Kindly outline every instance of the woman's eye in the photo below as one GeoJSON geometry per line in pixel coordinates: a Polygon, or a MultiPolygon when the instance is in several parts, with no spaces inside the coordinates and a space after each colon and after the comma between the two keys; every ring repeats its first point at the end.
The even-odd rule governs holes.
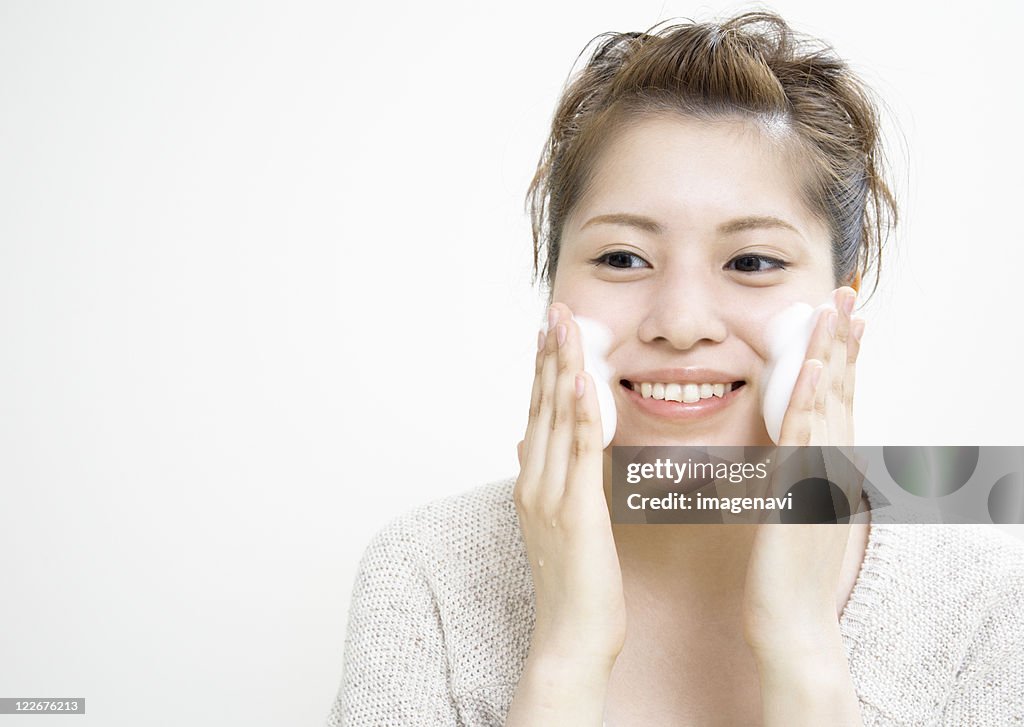
{"type": "Polygon", "coordinates": [[[786,263],[778,259],[760,255],[743,255],[733,259],[729,264],[729,269],[734,269],[740,272],[763,272],[774,269],[786,269],[786,263]]]}
{"type": "Polygon", "coordinates": [[[592,261],[596,266],[607,265],[614,268],[624,269],[646,266],[646,262],[636,254],[623,251],[614,251],[600,256],[592,261]]]}

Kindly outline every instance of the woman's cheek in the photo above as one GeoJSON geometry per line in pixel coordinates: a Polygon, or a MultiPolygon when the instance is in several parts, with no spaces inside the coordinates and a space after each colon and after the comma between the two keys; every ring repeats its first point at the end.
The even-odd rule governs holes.
{"type": "Polygon", "coordinates": [[[742,321],[736,324],[744,333],[743,337],[760,359],[767,361],[770,356],[771,346],[768,330],[770,322],[781,312],[797,301],[793,300],[784,301],[780,300],[749,307],[742,315],[742,321]]]}
{"type": "Polygon", "coordinates": [[[736,324],[745,331],[744,338],[759,357],[766,361],[771,358],[774,344],[773,331],[778,332],[780,322],[784,324],[783,318],[795,314],[794,309],[800,304],[811,309],[815,308],[828,300],[829,292],[821,294],[804,290],[798,292],[779,290],[777,294],[760,296],[755,300],[745,301],[744,310],[738,314],[736,324]]]}

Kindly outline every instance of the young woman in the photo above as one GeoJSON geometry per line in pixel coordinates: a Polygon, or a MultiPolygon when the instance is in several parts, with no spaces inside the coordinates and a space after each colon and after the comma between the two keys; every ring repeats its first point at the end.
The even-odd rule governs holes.
{"type": "Polygon", "coordinates": [[[771,445],[759,406],[768,357],[765,323],[793,302],[833,301],[838,312],[820,316],[782,426],[782,445],[851,445],[855,367],[865,323],[852,314],[861,278],[877,266],[883,238],[897,214],[882,168],[877,116],[868,92],[829,48],[793,33],[777,15],[750,12],[720,24],[681,24],[653,32],[608,35],[565,92],[531,189],[535,250],[551,302],[547,331],[539,334],[534,384],[518,477],[422,508],[381,531],[365,554],[353,596],[343,683],[328,724],[361,725],[1005,725],[1024,718],[1024,622],[1015,605],[1024,593],[1022,548],[981,528],[883,525],[612,525],[608,510],[610,449],[603,449],[594,381],[584,371],[577,315],[599,320],[612,331],[608,354],[618,421],[613,445],[771,445]]]}

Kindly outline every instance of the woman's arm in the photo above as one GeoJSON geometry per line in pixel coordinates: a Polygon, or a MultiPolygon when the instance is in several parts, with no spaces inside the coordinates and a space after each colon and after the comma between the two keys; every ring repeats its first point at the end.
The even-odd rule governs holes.
{"type": "Polygon", "coordinates": [[[941,725],[951,727],[968,724],[979,727],[992,727],[1024,723],[1024,613],[1021,608],[1024,598],[1024,566],[1018,558],[1013,565],[990,570],[989,577],[993,591],[985,597],[989,600],[989,613],[974,626],[972,642],[957,673],[955,683],[943,710],[941,725]]]}
{"type": "Polygon", "coordinates": [[[1015,653],[1006,653],[995,655],[983,664],[973,665],[971,674],[960,682],[943,712],[942,726],[947,727],[957,727],[968,724],[980,727],[1000,727],[1024,722],[1024,652],[1018,647],[1015,653]]]}
{"type": "Polygon", "coordinates": [[[765,727],[778,726],[822,725],[859,727],[862,723],[859,704],[850,673],[846,653],[833,607],[831,616],[816,624],[809,619],[804,621],[797,633],[776,632],[774,644],[762,643],[754,652],[760,678],[762,709],[765,727]]]}
{"type": "Polygon", "coordinates": [[[604,664],[594,660],[566,658],[531,654],[526,663],[505,723],[505,727],[531,727],[535,725],[558,725],[568,727],[598,727],[602,724],[608,684],[614,659],[604,664]]]}
{"type": "Polygon", "coordinates": [[[813,659],[804,659],[787,665],[768,667],[761,670],[761,683],[764,725],[862,725],[859,704],[843,659],[823,660],[820,665],[813,659]]]}
{"type": "Polygon", "coordinates": [[[335,704],[327,720],[327,727],[368,727],[377,725],[451,727],[459,724],[456,708],[450,692],[444,639],[435,601],[418,555],[400,531],[392,527],[378,533],[367,548],[359,566],[352,597],[344,653],[343,675],[335,704]]]}
{"type": "Polygon", "coordinates": [[[566,305],[554,304],[548,334],[539,340],[527,433],[519,448],[520,472],[513,494],[529,560],[536,594],[536,622],[528,657],[506,720],[506,727],[545,725],[601,727],[610,672],[625,640],[625,607],[620,568],[603,487],[602,428],[593,381],[584,372],[579,329],[566,305]]]}
{"type": "MultiPolygon", "coordinates": [[[[765,727],[792,727],[826,725],[838,727],[861,727],[862,719],[840,631],[836,604],[840,573],[850,538],[850,524],[766,524],[759,527],[748,568],[744,597],[745,637],[758,666],[765,727]]],[[[808,354],[782,426],[780,446],[848,446],[853,444],[852,405],[855,367],[864,323],[850,318],[856,291],[843,287],[836,292],[836,313],[821,316],[810,344],[808,354]]]]}

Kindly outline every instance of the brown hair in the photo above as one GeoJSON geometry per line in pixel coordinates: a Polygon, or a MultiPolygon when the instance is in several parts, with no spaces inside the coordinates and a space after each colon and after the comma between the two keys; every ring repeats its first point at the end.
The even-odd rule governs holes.
{"type": "Polygon", "coordinates": [[[565,221],[586,193],[600,152],[613,134],[646,114],[674,113],[707,121],[733,117],[750,120],[767,129],[786,129],[785,139],[807,171],[802,191],[806,205],[829,229],[836,284],[851,284],[874,269],[877,289],[882,249],[897,220],[896,202],[887,181],[878,117],[870,91],[826,43],[794,32],[780,16],[767,12],[748,12],[719,23],[686,23],[646,32],[604,33],[591,40],[580,55],[596,40],[603,40],[580,73],[565,87],[553,119],[551,132],[525,198],[533,233],[534,282],[539,272],[551,296],[565,221]]]}

